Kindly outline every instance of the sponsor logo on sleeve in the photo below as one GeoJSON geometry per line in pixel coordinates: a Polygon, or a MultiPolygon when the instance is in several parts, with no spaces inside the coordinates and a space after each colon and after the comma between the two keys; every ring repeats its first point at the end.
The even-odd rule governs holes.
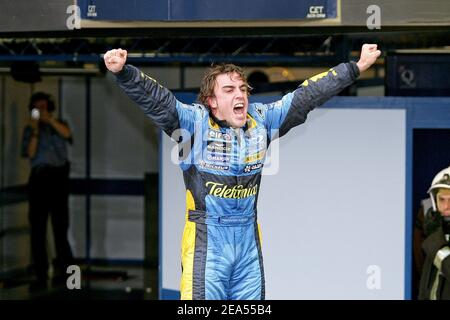
{"type": "Polygon", "coordinates": [[[265,116],[263,111],[263,107],[261,105],[257,105],[255,108],[255,110],[262,119],[265,119],[265,116]]]}
{"type": "Polygon", "coordinates": [[[278,101],[271,103],[268,105],[268,109],[270,109],[281,108],[283,104],[282,101],[283,100],[278,100],[278,101]]]}

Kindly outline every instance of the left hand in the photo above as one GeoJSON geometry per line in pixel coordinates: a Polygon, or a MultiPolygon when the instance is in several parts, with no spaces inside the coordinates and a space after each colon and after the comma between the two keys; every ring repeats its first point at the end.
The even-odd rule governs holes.
{"type": "Polygon", "coordinates": [[[359,61],[357,63],[358,69],[359,67],[360,72],[362,72],[368,69],[376,60],[381,54],[381,50],[377,50],[377,44],[364,44],[362,47],[359,61]]]}

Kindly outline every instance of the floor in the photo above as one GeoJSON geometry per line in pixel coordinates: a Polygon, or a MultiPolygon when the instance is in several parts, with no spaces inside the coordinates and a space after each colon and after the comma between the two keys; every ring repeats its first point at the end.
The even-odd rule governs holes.
{"type": "Polygon", "coordinates": [[[28,300],[43,299],[58,300],[77,299],[100,300],[105,299],[109,300],[113,299],[128,300],[148,300],[157,299],[157,287],[151,286],[156,284],[157,270],[146,268],[139,266],[81,266],[81,274],[80,289],[75,288],[69,289],[66,283],[56,284],[49,280],[46,288],[40,286],[36,288],[33,284],[33,278],[25,273],[19,276],[9,279],[4,280],[0,282],[0,299],[5,300],[28,300]]]}

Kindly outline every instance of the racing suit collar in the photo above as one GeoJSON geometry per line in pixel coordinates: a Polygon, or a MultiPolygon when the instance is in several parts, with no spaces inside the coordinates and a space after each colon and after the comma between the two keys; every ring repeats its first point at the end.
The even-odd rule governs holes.
{"type": "Polygon", "coordinates": [[[220,120],[210,111],[209,110],[209,115],[212,120],[221,127],[225,128],[229,128],[231,127],[227,122],[226,120],[220,120]]]}

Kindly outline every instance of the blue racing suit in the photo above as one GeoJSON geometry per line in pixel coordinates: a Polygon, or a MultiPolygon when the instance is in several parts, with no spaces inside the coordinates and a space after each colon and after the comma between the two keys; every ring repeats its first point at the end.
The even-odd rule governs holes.
{"type": "Polygon", "coordinates": [[[179,145],[180,166],[183,172],[186,189],[186,221],[182,242],[182,266],[181,299],[265,299],[265,285],[260,233],[257,221],[257,201],[266,151],[271,141],[286,134],[291,128],[304,122],[308,113],[352,83],[359,75],[359,70],[355,62],[341,64],[325,72],[306,80],[294,91],[285,95],[278,101],[267,104],[255,103],[249,104],[246,125],[239,129],[229,128],[226,123],[215,118],[204,105],[197,104],[187,105],[177,100],[172,93],[135,67],[127,64],[117,75],[117,81],[126,94],[140,106],[146,115],[179,145]]]}

